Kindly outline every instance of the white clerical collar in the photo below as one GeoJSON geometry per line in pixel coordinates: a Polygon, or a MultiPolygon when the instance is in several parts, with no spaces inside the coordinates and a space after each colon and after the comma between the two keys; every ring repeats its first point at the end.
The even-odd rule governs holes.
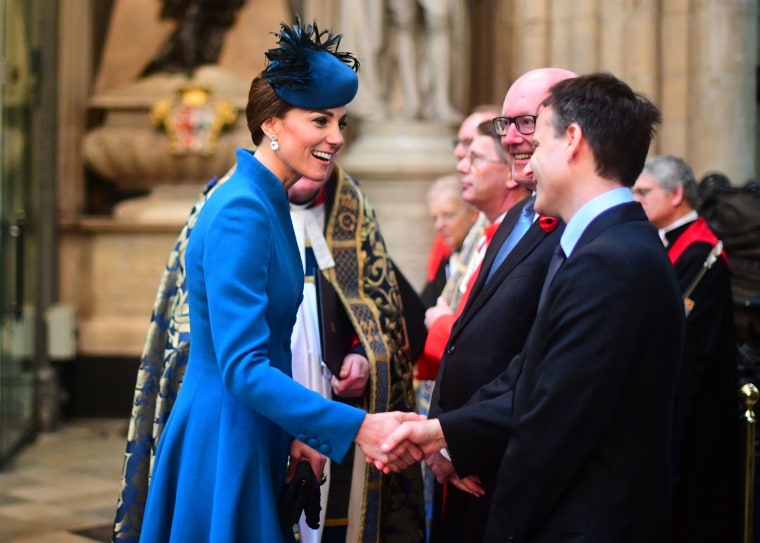
{"type": "Polygon", "coordinates": [[[675,221],[666,227],[658,230],[658,234],[666,247],[668,246],[668,242],[665,234],[693,221],[697,220],[698,216],[697,210],[692,210],[675,221]]]}

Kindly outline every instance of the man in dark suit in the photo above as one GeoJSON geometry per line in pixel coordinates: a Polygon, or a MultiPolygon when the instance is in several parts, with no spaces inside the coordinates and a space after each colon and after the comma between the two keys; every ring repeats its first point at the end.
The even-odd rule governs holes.
{"type": "MultiPolygon", "coordinates": [[[[501,374],[515,355],[521,351],[534,318],[542,285],[552,253],[564,226],[555,221],[539,221],[533,210],[534,197],[530,196],[514,205],[510,205],[485,254],[481,269],[462,312],[452,328],[445,348],[431,402],[429,417],[433,418],[463,406],[478,389],[501,374]]],[[[482,469],[469,474],[477,477],[486,492],[482,496],[471,494],[457,476],[450,461],[437,454],[431,454],[427,460],[440,483],[435,488],[434,513],[431,534],[431,543],[474,541],[482,538],[496,477],[496,465],[484,465],[482,469]]],[[[511,164],[521,164],[532,152],[531,142],[537,109],[552,84],[577,74],[560,68],[542,68],[528,72],[517,79],[507,92],[502,110],[494,125],[511,164]]],[[[513,179],[518,182],[524,194],[531,194],[535,187],[534,177],[513,166],[513,179]]],[[[458,168],[471,167],[461,161],[458,168]]]]}
{"type": "Polygon", "coordinates": [[[630,189],[641,171],[660,113],[654,105],[610,74],[592,74],[562,81],[553,86],[539,111],[533,142],[534,151],[525,170],[537,179],[535,210],[542,214],[560,216],[567,224],[545,282],[537,314],[522,352],[497,379],[479,391],[465,407],[441,415],[438,421],[407,422],[389,437],[383,448],[408,459],[403,440],[424,444],[425,453],[444,446],[460,474],[473,473],[499,458],[498,477],[483,542],[661,543],[670,541],[670,507],[672,415],[683,343],[684,314],[675,274],[656,233],[639,204],[633,201],[630,189]],[[508,443],[500,455],[490,443],[508,443]]]}
{"type": "Polygon", "coordinates": [[[633,189],[634,198],[641,203],[650,221],[659,231],[677,275],[687,312],[684,357],[676,410],[674,453],[676,476],[674,499],[674,540],[679,543],[695,543],[716,541],[739,542],[741,522],[741,454],[736,341],[733,300],[727,257],[717,245],[719,241],[704,219],[697,214],[698,186],[691,168],[680,158],[670,155],[660,155],[648,159],[633,189]]]}

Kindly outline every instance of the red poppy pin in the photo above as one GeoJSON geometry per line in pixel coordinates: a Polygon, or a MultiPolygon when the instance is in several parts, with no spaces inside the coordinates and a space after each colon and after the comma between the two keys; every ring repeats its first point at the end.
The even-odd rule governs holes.
{"type": "Polygon", "coordinates": [[[557,227],[558,223],[558,219],[554,217],[540,215],[538,221],[539,219],[539,226],[543,231],[548,233],[553,231],[557,227]]]}

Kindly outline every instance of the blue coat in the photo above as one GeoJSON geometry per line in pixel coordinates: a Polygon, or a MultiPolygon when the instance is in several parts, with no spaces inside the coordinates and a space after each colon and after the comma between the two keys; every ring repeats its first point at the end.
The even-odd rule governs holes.
{"type": "Polygon", "coordinates": [[[295,540],[290,530],[281,528],[277,513],[277,500],[282,488],[290,444],[294,436],[336,461],[341,461],[351,445],[365,414],[360,409],[327,400],[292,380],[290,338],[303,288],[303,272],[290,219],[287,196],[280,181],[247,150],[237,150],[237,168],[232,178],[216,190],[202,209],[188,243],[186,259],[192,349],[183,385],[158,445],[140,542],[276,543],[295,540]]]}

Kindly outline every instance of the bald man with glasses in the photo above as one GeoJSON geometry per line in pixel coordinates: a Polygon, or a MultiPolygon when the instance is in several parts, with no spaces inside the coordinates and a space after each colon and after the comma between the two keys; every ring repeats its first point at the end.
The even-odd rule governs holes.
{"type": "MultiPolygon", "coordinates": [[[[429,418],[438,418],[464,405],[478,389],[505,371],[513,357],[521,351],[535,316],[541,289],[552,254],[564,227],[560,220],[539,220],[533,209],[534,196],[527,196],[507,212],[488,247],[464,308],[453,326],[445,347],[432,398],[429,418]]],[[[428,454],[426,461],[437,478],[431,543],[473,541],[482,540],[489,510],[490,498],[495,488],[497,463],[482,466],[482,470],[463,479],[456,474],[456,457],[453,464],[445,451],[428,454]]],[[[523,170],[533,152],[532,139],[538,107],[554,83],[575,76],[573,72],[556,68],[543,68],[528,72],[516,80],[507,92],[500,116],[492,120],[492,128],[501,139],[502,147],[512,168],[512,178],[529,195],[535,188],[535,179],[523,170]]],[[[493,448],[495,457],[501,457],[507,438],[502,443],[497,440],[477,445],[493,448]]],[[[483,157],[469,156],[476,163],[465,166],[475,168],[483,157]]]]}

